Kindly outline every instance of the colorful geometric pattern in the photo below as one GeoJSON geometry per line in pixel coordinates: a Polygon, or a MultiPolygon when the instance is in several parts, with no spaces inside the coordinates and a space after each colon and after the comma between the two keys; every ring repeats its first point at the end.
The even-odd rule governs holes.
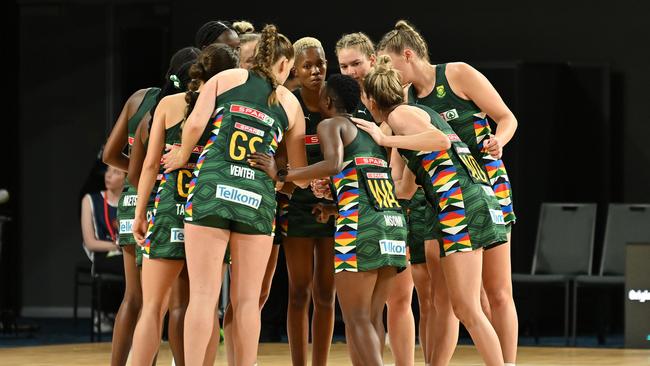
{"type": "Polygon", "coordinates": [[[512,204],[510,183],[503,161],[495,158],[490,155],[485,144],[485,138],[492,132],[485,114],[481,112],[474,115],[474,129],[476,136],[476,140],[481,152],[483,164],[489,178],[493,189],[501,206],[504,216],[505,224],[512,223],[516,220],[512,204]]]}
{"type": "Polygon", "coordinates": [[[422,166],[429,175],[431,184],[439,199],[438,204],[439,207],[438,214],[442,236],[443,249],[446,255],[459,251],[472,251],[472,245],[469,234],[462,191],[457,176],[457,171],[447,151],[430,152],[422,158],[421,162],[422,166]]]}
{"type": "Polygon", "coordinates": [[[485,154],[483,160],[484,165],[488,174],[493,190],[501,207],[504,217],[505,224],[513,223],[517,220],[513,208],[511,187],[508,175],[503,162],[501,159],[495,159],[488,154],[485,154]]]}
{"type": "MultiPolygon", "coordinates": [[[[339,211],[339,215],[336,221],[335,244],[335,252],[334,265],[336,273],[343,271],[358,272],[358,268],[356,250],[356,242],[358,233],[359,211],[359,184],[357,170],[355,166],[346,169],[331,178],[337,194],[339,211]]],[[[351,162],[347,162],[343,164],[346,166],[351,162]]]]}
{"type": "Polygon", "coordinates": [[[269,154],[274,155],[275,155],[276,152],[280,142],[282,141],[283,135],[282,129],[278,126],[277,126],[275,130],[273,132],[273,139],[269,147],[269,154]]]}
{"type": "Polygon", "coordinates": [[[473,125],[476,138],[476,143],[480,145],[485,138],[491,134],[491,129],[485,113],[480,112],[473,115],[474,119],[473,125]]]}
{"type": "Polygon", "coordinates": [[[149,221],[147,232],[145,236],[145,242],[143,250],[143,256],[148,257],[151,250],[151,239],[150,237],[152,234],[155,222],[156,215],[160,201],[160,197],[164,186],[168,179],[168,174],[164,174],[162,178],[158,187],[154,201],[154,206],[152,212],[151,218],[149,221]]]}
{"type": "Polygon", "coordinates": [[[194,194],[193,191],[194,191],[199,174],[205,160],[207,153],[215,142],[219,133],[224,115],[224,107],[220,107],[215,110],[211,119],[212,129],[211,134],[206,143],[197,161],[196,166],[193,172],[193,178],[190,183],[188,193],[187,201],[185,207],[185,221],[192,221],[192,198],[194,194]]]}

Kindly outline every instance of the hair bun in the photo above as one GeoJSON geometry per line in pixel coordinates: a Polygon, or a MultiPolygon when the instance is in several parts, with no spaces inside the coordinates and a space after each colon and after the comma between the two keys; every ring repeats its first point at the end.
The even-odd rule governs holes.
{"type": "Polygon", "coordinates": [[[385,54],[378,57],[376,61],[376,65],[375,65],[378,72],[384,73],[392,69],[392,60],[390,56],[385,54]]]}

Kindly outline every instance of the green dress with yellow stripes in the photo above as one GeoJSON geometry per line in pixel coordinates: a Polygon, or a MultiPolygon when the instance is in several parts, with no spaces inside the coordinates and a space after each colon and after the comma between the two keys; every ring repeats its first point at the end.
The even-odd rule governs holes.
{"type": "MultiPolygon", "coordinates": [[[[144,247],[144,256],[149,258],[178,259],[185,259],[184,242],[184,212],[193,171],[199,156],[203,149],[203,144],[208,139],[205,133],[193,149],[187,164],[182,168],[165,174],[162,166],[159,173],[162,177],[155,191],[155,199],[144,247]]],[[[182,131],[182,121],[165,130],[165,144],[180,146],[182,131]]]]}
{"type": "Polygon", "coordinates": [[[217,97],[217,105],[207,125],[210,135],[198,159],[189,188],[184,221],[201,225],[214,226],[211,222],[229,223],[229,230],[242,232],[240,228],[246,228],[246,234],[257,234],[272,235],[274,228],[276,206],[275,183],[265,172],[250,168],[246,156],[254,152],[262,152],[274,155],[283,136],[288,127],[288,119],[283,108],[279,103],[268,105],[268,98],[273,90],[269,81],[250,70],[246,82],[223,93],[217,97]]]}
{"type": "Polygon", "coordinates": [[[417,183],[422,186],[429,202],[439,210],[437,214],[440,230],[441,257],[460,251],[469,251],[481,248],[485,248],[506,242],[507,238],[504,218],[498,201],[490,185],[487,174],[474,158],[467,146],[460,139],[446,122],[431,108],[421,105],[414,105],[429,114],[432,125],[447,135],[452,143],[450,150],[434,151],[415,151],[399,149],[400,154],[408,161],[408,167],[415,174],[417,183]]]}
{"type": "Polygon", "coordinates": [[[338,210],[338,217],[336,221],[335,242],[335,272],[348,271],[354,272],[368,271],[386,266],[393,266],[401,270],[406,267],[406,253],[407,223],[395,195],[394,187],[385,149],[376,144],[366,132],[358,130],[355,138],[349,145],[344,147],[344,168],[340,173],[331,177],[333,191],[336,195],[338,210]]]}
{"type": "MultiPolygon", "coordinates": [[[[403,199],[399,200],[403,208],[408,224],[408,236],[407,243],[409,250],[409,261],[413,264],[420,264],[426,262],[425,251],[424,244],[426,240],[437,239],[436,225],[432,225],[435,220],[436,215],[431,206],[427,201],[423,190],[419,188],[410,200],[403,199]]],[[[363,119],[368,121],[375,122],[370,112],[364,104],[360,102],[353,114],[354,117],[363,119]]]]}
{"type": "Polygon", "coordinates": [[[511,184],[504,164],[502,160],[493,158],[484,147],[484,143],[491,133],[491,128],[488,122],[487,114],[482,111],[473,101],[460,98],[452,91],[446,76],[446,70],[447,64],[438,64],[436,68],[436,85],[430,94],[419,99],[413,85],[408,88],[409,102],[421,105],[425,105],[436,111],[451,127],[458,136],[467,146],[476,160],[483,166],[488,175],[490,184],[497,197],[504,215],[504,220],[508,227],[516,221],[516,216],[513,209],[511,184]]]}

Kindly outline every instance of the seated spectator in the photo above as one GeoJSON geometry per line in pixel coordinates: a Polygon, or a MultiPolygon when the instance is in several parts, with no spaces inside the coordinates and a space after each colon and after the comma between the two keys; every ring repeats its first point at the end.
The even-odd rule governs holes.
{"type": "MultiPolygon", "coordinates": [[[[125,177],[125,173],[113,167],[107,167],[104,173],[104,182],[105,190],[86,194],[82,199],[81,212],[81,224],[84,250],[93,264],[95,273],[109,273],[123,275],[123,263],[121,251],[116,242],[118,233],[117,220],[117,208],[125,177]]],[[[102,301],[100,305],[102,312],[102,330],[110,331],[111,327],[108,318],[118,310],[124,286],[114,286],[107,284],[102,290],[102,301]]]]}

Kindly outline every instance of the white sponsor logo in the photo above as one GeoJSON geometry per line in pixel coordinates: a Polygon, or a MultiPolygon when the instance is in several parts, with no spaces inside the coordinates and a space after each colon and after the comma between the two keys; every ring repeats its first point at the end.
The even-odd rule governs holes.
{"type": "Polygon", "coordinates": [[[489,209],[490,213],[493,223],[498,224],[505,224],[503,213],[501,210],[497,210],[489,209]]]}
{"type": "Polygon", "coordinates": [[[251,180],[255,180],[255,171],[252,169],[245,167],[237,165],[231,165],[230,168],[230,175],[251,180]]]}
{"type": "Polygon", "coordinates": [[[386,173],[377,173],[370,172],[366,174],[369,179],[388,179],[388,174],[386,173]]]}
{"type": "Polygon", "coordinates": [[[173,243],[183,243],[184,241],[184,229],[180,228],[171,228],[170,237],[170,242],[173,243]]]}
{"type": "Polygon", "coordinates": [[[380,240],[380,244],[381,254],[398,255],[406,255],[406,241],[380,240]]]}
{"type": "Polygon", "coordinates": [[[635,290],[633,289],[629,291],[628,295],[628,299],[632,301],[638,301],[642,303],[647,302],[645,301],[650,301],[650,291],[646,289],[647,290],[635,290]]]}
{"type": "Polygon", "coordinates": [[[383,167],[387,167],[388,163],[382,159],[371,157],[356,157],[355,160],[355,164],[358,165],[371,165],[383,167]]]}
{"type": "Polygon", "coordinates": [[[445,112],[439,114],[446,122],[459,118],[459,115],[456,109],[452,109],[445,112]]]}
{"type": "Polygon", "coordinates": [[[258,136],[262,137],[266,134],[262,130],[237,122],[235,124],[235,128],[246,132],[254,134],[258,136]]]}
{"type": "Polygon", "coordinates": [[[257,119],[268,126],[272,126],[274,122],[273,118],[258,110],[248,107],[240,105],[234,104],[230,106],[230,112],[237,113],[253,117],[257,119]]]}
{"type": "Polygon", "coordinates": [[[262,200],[262,196],[256,193],[234,187],[225,185],[218,184],[216,191],[216,197],[224,200],[240,204],[257,209],[258,209],[260,205],[262,200]]]}
{"type": "Polygon", "coordinates": [[[466,147],[462,146],[456,146],[455,149],[458,154],[460,154],[465,155],[470,154],[470,150],[466,147]]]}
{"type": "Polygon", "coordinates": [[[137,200],[137,195],[125,195],[123,199],[123,206],[128,207],[132,207],[136,206],[137,200]]]}
{"type": "Polygon", "coordinates": [[[133,226],[134,220],[132,219],[130,220],[120,220],[119,225],[119,234],[127,234],[132,233],[133,226]]]}
{"type": "Polygon", "coordinates": [[[384,216],[385,220],[385,225],[387,226],[398,227],[402,227],[404,226],[402,216],[389,215],[385,215],[387,216],[384,216]]]}

